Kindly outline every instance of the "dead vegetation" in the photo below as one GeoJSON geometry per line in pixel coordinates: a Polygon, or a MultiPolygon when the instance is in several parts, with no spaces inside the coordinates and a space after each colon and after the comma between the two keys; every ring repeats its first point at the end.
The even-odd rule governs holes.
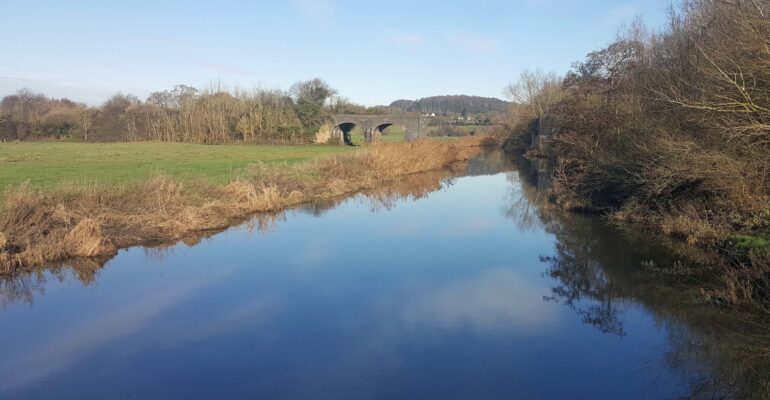
{"type": "MultiPolygon", "coordinates": [[[[667,28],[651,34],[640,21],[621,32],[612,44],[591,53],[564,78],[558,93],[542,79],[522,79],[542,84],[517,85],[513,88],[530,88],[518,108],[526,110],[547,99],[547,116],[558,122],[547,143],[554,166],[554,195],[563,208],[602,213],[619,222],[636,222],[726,256],[723,290],[713,296],[728,304],[770,306],[770,273],[767,240],[770,236],[770,68],[770,2],[753,0],[687,0],[671,12],[667,28]],[[747,246],[736,247],[733,242],[736,234],[750,238],[747,246]]],[[[526,123],[542,115],[531,113],[516,129],[523,134],[509,142],[520,150],[533,129],[526,123]]]]}
{"type": "Polygon", "coordinates": [[[335,156],[297,165],[253,165],[227,185],[201,188],[189,188],[167,176],[159,175],[141,184],[117,189],[97,186],[66,185],[50,191],[33,190],[28,184],[8,189],[0,216],[0,274],[8,275],[39,266],[46,262],[81,257],[111,257],[120,248],[142,244],[156,244],[180,240],[208,231],[222,229],[255,212],[273,211],[314,200],[332,198],[395,181],[405,176],[445,168],[456,162],[468,160],[485,138],[470,138],[453,143],[422,141],[399,144],[376,144],[357,152],[335,156]]]}

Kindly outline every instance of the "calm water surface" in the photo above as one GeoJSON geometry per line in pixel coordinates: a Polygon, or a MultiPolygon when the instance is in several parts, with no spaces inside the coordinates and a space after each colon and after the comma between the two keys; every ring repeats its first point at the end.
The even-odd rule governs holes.
{"type": "Polygon", "coordinates": [[[254,398],[268,399],[353,398],[626,399],[671,398],[687,395],[715,369],[707,357],[690,357],[692,344],[706,340],[674,304],[634,283],[634,274],[642,265],[671,262],[676,258],[643,238],[615,231],[595,220],[573,216],[548,216],[540,207],[542,196],[519,171],[502,171],[500,154],[490,154],[472,161],[467,176],[442,179],[434,175],[416,178],[383,192],[314,205],[236,227],[198,242],[157,249],[131,248],[102,266],[82,261],[5,281],[0,288],[3,306],[0,310],[0,399],[187,399],[254,398]]]}

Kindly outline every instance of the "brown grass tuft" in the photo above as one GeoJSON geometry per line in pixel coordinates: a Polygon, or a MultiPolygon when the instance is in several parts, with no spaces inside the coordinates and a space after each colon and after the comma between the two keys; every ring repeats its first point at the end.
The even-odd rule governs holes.
{"type": "Polygon", "coordinates": [[[101,225],[97,220],[90,218],[85,218],[78,223],[70,232],[66,234],[62,242],[62,246],[67,256],[74,257],[90,257],[106,255],[114,253],[116,250],[115,246],[103,234],[101,225]]]}

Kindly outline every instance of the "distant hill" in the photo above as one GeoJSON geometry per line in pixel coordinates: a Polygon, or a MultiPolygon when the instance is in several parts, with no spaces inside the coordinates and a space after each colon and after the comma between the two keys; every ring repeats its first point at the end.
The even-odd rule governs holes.
{"type": "Polygon", "coordinates": [[[505,112],[509,104],[508,102],[495,98],[461,95],[450,95],[446,96],[436,96],[423,98],[415,101],[402,99],[394,101],[390,105],[391,108],[399,109],[404,111],[442,114],[472,114],[496,112],[505,112]]]}

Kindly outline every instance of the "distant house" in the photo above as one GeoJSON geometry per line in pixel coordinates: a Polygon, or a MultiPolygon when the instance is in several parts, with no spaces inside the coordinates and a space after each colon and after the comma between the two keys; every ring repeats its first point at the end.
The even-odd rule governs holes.
{"type": "Polygon", "coordinates": [[[423,115],[426,117],[435,117],[436,115],[436,113],[434,112],[432,113],[427,113],[423,115]]]}

